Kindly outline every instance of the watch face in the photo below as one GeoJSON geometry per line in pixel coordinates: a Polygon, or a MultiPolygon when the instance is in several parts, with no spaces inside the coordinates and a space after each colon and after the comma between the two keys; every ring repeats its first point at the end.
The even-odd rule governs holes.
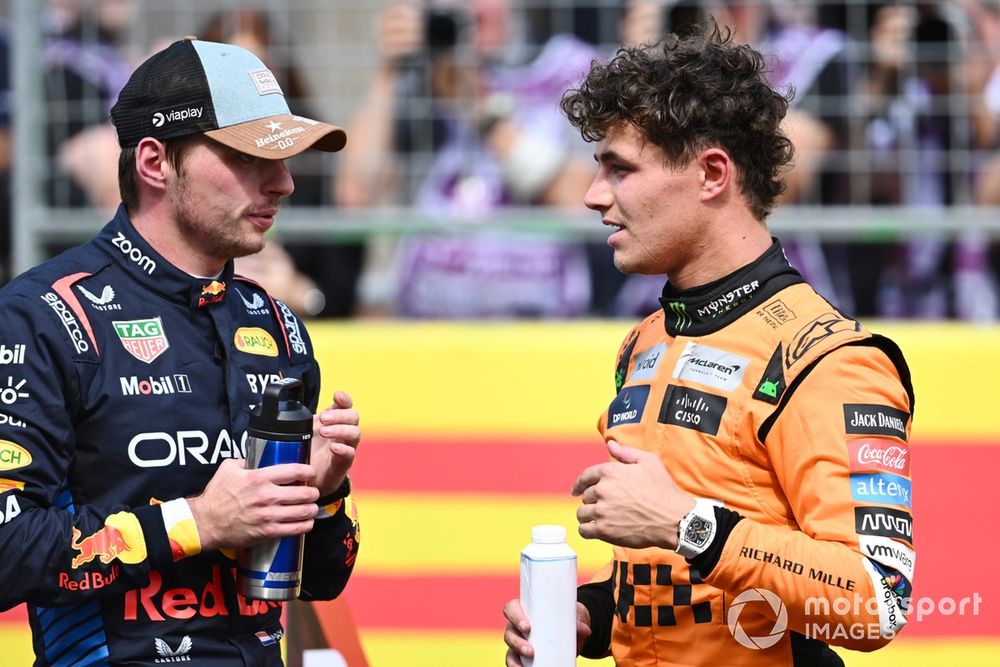
{"type": "Polygon", "coordinates": [[[708,542],[713,531],[714,526],[712,522],[707,521],[701,517],[695,516],[690,519],[686,526],[684,538],[687,542],[697,547],[705,546],[708,542]]]}

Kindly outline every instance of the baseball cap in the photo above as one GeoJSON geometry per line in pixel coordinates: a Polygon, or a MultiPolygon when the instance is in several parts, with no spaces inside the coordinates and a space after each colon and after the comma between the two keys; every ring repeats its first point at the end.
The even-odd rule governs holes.
{"type": "Polygon", "coordinates": [[[153,55],[139,66],[123,88],[111,112],[121,148],[135,147],[144,136],[161,140],[200,133],[243,153],[267,159],[285,159],[311,148],[329,152],[341,150],[346,143],[346,133],[339,127],[291,114],[283,93],[274,75],[253,53],[234,45],[203,41],[188,36],[153,55]]]}

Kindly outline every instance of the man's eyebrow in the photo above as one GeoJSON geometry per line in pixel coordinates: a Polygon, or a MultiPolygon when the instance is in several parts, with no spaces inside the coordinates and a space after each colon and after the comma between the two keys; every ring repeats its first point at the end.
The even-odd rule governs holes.
{"type": "Polygon", "coordinates": [[[625,161],[620,154],[613,150],[608,150],[596,152],[595,151],[594,158],[598,163],[612,161],[623,162],[625,161]]]}

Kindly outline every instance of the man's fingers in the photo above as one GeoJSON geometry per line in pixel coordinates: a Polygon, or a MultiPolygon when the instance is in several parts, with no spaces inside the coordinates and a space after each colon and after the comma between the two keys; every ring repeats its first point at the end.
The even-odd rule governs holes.
{"type": "Polygon", "coordinates": [[[310,483],[314,481],[316,476],[316,470],[311,466],[306,464],[293,463],[279,464],[254,470],[257,481],[269,482],[278,485],[285,485],[300,482],[310,483]]]}
{"type": "Polygon", "coordinates": [[[340,408],[353,408],[353,401],[350,395],[343,391],[337,390],[334,395],[334,405],[340,408]]]}
{"type": "Polygon", "coordinates": [[[318,432],[321,437],[332,439],[347,444],[357,444],[361,438],[361,432],[359,426],[348,424],[334,424],[330,425],[321,425],[318,432]]]}
{"type": "Polygon", "coordinates": [[[611,456],[617,461],[628,464],[637,463],[642,452],[640,450],[622,445],[613,440],[609,440],[607,443],[608,450],[611,456]]]}
{"type": "Polygon", "coordinates": [[[321,425],[338,425],[336,424],[358,426],[360,421],[358,411],[353,409],[332,407],[325,410],[319,414],[319,420],[321,425]]]}
{"type": "Polygon", "coordinates": [[[571,492],[573,496],[580,496],[589,487],[600,481],[601,475],[601,469],[604,464],[597,464],[584,470],[576,480],[573,485],[571,492]]]}

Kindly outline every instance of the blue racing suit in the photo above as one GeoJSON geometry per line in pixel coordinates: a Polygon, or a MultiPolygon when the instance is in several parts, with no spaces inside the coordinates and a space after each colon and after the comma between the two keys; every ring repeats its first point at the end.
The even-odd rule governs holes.
{"type": "MultiPolygon", "coordinates": [[[[200,494],[224,458],[244,458],[249,409],[267,383],[279,377],[297,377],[304,381],[308,408],[317,408],[321,375],[301,319],[254,282],[233,275],[232,261],[216,278],[194,278],[171,265],[138,234],[123,206],[95,239],[21,275],[0,292],[0,528],[0,611],[27,602],[37,665],[147,664],[188,661],[205,665],[280,665],[281,603],[248,600],[236,593],[234,553],[201,552],[192,518],[175,511],[178,499],[200,494]]],[[[357,525],[348,501],[331,504],[306,539],[302,599],[332,599],[342,591],[350,575],[357,551],[357,525]]]]}

